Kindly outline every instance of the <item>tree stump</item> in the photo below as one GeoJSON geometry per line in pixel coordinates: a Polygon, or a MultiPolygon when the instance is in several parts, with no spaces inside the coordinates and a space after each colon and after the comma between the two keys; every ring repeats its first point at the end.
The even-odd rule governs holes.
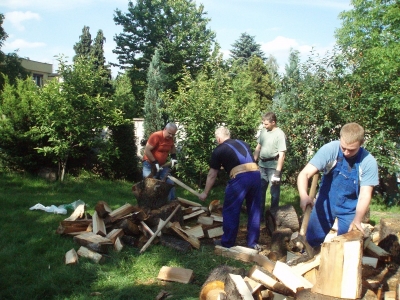
{"type": "Polygon", "coordinates": [[[392,255],[392,260],[398,264],[400,264],[400,224],[398,219],[390,218],[380,219],[380,229],[379,233],[380,241],[377,245],[392,255]]]}
{"type": "Polygon", "coordinates": [[[266,225],[266,229],[269,236],[271,236],[274,231],[281,229],[290,228],[292,232],[298,231],[300,226],[299,225],[299,219],[297,213],[292,205],[279,206],[279,207],[275,209],[268,209],[265,215],[266,225]]]}
{"type": "Polygon", "coordinates": [[[231,267],[231,266],[224,265],[213,269],[204,283],[201,290],[199,298],[201,300],[226,299],[233,300],[238,299],[242,299],[236,288],[236,286],[228,274],[233,274],[238,275],[245,276],[245,270],[231,267]]]}
{"type": "Polygon", "coordinates": [[[132,186],[132,191],[137,200],[139,206],[148,208],[152,209],[156,209],[161,207],[168,203],[168,195],[170,190],[175,186],[164,181],[151,178],[145,178],[139,182],[132,186]]]}

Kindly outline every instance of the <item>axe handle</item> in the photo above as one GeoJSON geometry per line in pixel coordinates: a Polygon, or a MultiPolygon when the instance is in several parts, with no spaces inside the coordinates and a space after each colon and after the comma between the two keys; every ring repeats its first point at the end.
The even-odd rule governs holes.
{"type": "MultiPolygon", "coordinates": [[[[311,212],[311,205],[307,205],[305,211],[302,222],[301,227],[299,233],[300,235],[305,236],[305,235],[308,225],[311,212]]],[[[309,195],[311,199],[314,199],[316,195],[316,190],[319,177],[319,173],[318,173],[313,176],[313,178],[312,183],[310,188],[309,195]]]]}
{"type": "Polygon", "coordinates": [[[168,178],[178,185],[185,189],[193,194],[198,197],[200,196],[200,194],[182,182],[176,178],[170,175],[168,175],[168,178]]]}

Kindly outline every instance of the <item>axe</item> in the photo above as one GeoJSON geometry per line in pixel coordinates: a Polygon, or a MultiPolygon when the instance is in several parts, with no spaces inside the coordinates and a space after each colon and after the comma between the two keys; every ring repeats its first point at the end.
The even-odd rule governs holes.
{"type": "MultiPolygon", "coordinates": [[[[302,222],[299,232],[294,232],[291,237],[291,239],[294,243],[299,242],[303,245],[307,255],[306,258],[308,261],[314,257],[314,251],[312,247],[308,243],[306,239],[306,232],[308,225],[312,208],[311,209],[311,205],[307,205],[305,211],[302,222]]],[[[312,183],[310,189],[309,195],[311,199],[314,199],[316,195],[316,190],[319,176],[319,172],[313,176],[312,183]]],[[[299,259],[304,260],[304,258],[300,257],[296,257],[292,260],[287,262],[288,265],[295,265],[300,262],[299,259]]]]}

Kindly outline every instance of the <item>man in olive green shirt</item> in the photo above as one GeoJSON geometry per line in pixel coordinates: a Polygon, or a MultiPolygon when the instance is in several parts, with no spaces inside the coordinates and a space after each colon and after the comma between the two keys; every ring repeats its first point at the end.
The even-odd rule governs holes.
{"type": "Polygon", "coordinates": [[[262,130],[257,140],[258,144],[254,152],[254,160],[258,162],[261,174],[261,190],[262,194],[261,209],[261,221],[265,221],[265,207],[266,193],[269,183],[271,183],[270,191],[271,195],[271,210],[279,207],[281,173],[284,163],[286,148],[286,138],[284,133],[277,125],[277,120],[276,116],[273,112],[265,113],[262,118],[264,128],[262,130]]]}

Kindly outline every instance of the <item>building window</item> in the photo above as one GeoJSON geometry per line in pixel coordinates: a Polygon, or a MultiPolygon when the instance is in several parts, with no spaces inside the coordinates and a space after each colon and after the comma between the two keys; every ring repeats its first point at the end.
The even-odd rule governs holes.
{"type": "Polygon", "coordinates": [[[41,86],[39,87],[43,86],[43,75],[41,74],[35,74],[34,72],[33,77],[33,79],[37,86],[41,86]]]}

